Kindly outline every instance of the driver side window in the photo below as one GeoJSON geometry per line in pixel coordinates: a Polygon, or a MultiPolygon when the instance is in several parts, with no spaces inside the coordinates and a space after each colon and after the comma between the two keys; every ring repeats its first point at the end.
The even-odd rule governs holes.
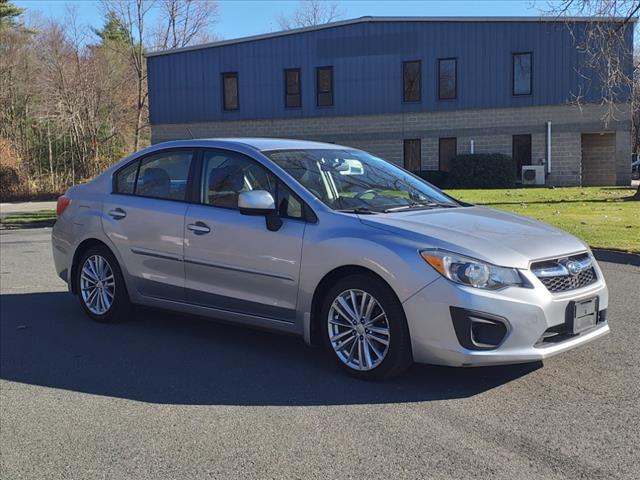
{"type": "Polygon", "coordinates": [[[202,167],[201,203],[224,208],[238,209],[238,195],[245,191],[262,190],[268,191],[273,197],[280,217],[303,218],[302,204],[295,194],[264,167],[258,163],[241,154],[228,151],[216,151],[212,150],[204,152],[202,167]]]}

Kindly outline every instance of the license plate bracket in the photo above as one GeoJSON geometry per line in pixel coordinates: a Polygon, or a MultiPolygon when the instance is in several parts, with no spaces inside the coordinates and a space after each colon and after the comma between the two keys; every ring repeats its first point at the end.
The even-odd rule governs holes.
{"type": "Polygon", "coordinates": [[[575,335],[579,334],[593,327],[597,324],[598,316],[598,297],[593,297],[582,300],[570,302],[568,313],[570,314],[568,320],[568,328],[569,332],[575,335]]]}

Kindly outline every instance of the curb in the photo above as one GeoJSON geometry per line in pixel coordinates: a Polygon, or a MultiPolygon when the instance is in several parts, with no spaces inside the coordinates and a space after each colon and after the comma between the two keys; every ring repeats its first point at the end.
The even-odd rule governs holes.
{"type": "Polygon", "coordinates": [[[38,228],[51,227],[54,225],[55,221],[46,220],[48,221],[31,222],[25,223],[0,223],[0,230],[8,230],[31,229],[38,228]]]}
{"type": "Polygon", "coordinates": [[[606,262],[629,265],[636,266],[640,266],[640,254],[633,253],[614,250],[600,249],[592,249],[592,251],[597,260],[606,262]]]}

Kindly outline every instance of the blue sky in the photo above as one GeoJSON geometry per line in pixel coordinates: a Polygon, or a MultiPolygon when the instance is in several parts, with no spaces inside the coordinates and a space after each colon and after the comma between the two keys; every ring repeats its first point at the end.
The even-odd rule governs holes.
{"type": "MultiPolygon", "coordinates": [[[[345,18],[353,18],[367,15],[388,16],[533,16],[538,14],[538,8],[546,7],[546,1],[520,0],[496,0],[492,1],[468,0],[431,1],[405,0],[349,0],[339,2],[345,18]]],[[[226,39],[263,33],[278,30],[277,18],[280,14],[293,11],[297,7],[298,1],[277,1],[219,0],[219,21],[214,30],[217,35],[226,39]]],[[[65,11],[65,4],[74,5],[77,9],[80,22],[97,28],[103,23],[99,1],[83,0],[13,0],[13,3],[28,10],[38,10],[47,17],[62,19],[65,11]]]]}

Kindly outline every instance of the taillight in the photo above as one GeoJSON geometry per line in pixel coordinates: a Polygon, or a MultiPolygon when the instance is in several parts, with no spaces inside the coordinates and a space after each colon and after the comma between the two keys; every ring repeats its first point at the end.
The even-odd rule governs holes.
{"type": "Polygon", "coordinates": [[[61,195],[63,196],[58,197],[57,202],[56,213],[58,217],[62,215],[62,214],[65,210],[70,204],[71,203],[71,199],[65,195],[61,195]]]}

